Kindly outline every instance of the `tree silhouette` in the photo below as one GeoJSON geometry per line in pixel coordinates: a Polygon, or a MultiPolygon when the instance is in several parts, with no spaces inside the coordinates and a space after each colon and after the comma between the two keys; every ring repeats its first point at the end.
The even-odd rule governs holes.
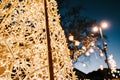
{"type": "MultiPolygon", "coordinates": [[[[96,23],[96,20],[93,19],[89,17],[85,16],[82,16],[81,14],[83,10],[84,12],[85,8],[80,5],[75,5],[71,4],[68,0],[63,1],[59,0],[57,0],[61,17],[61,24],[65,32],[65,34],[67,38],[68,45],[71,52],[72,57],[73,59],[73,53],[77,52],[75,51],[81,50],[83,46],[87,48],[85,49],[88,49],[92,46],[88,44],[93,43],[95,43],[98,39],[100,37],[98,33],[97,34],[93,34],[93,32],[91,30],[92,25],[96,23]],[[78,46],[75,46],[75,41],[69,41],[69,37],[70,35],[74,36],[74,40],[76,40],[80,42],[82,44],[78,46]]],[[[86,53],[87,50],[83,50],[83,52],[79,52],[81,53],[77,55],[78,58],[81,54],[82,53],[86,53]]]]}

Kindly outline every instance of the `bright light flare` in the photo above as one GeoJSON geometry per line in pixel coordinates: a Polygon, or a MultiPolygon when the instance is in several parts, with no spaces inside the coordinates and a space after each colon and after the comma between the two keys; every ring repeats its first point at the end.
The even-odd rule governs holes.
{"type": "Polygon", "coordinates": [[[70,35],[69,38],[70,41],[73,41],[74,40],[74,36],[70,35]]]}
{"type": "Polygon", "coordinates": [[[83,67],[86,67],[86,64],[83,64],[83,67]]]}
{"type": "Polygon", "coordinates": [[[100,69],[103,70],[104,69],[103,65],[100,65],[100,69]]]}
{"type": "Polygon", "coordinates": [[[86,56],[90,56],[90,53],[88,52],[85,53],[86,56]]]}
{"type": "Polygon", "coordinates": [[[80,44],[80,42],[76,40],[75,42],[75,46],[79,46],[80,44]]]}
{"type": "Polygon", "coordinates": [[[104,29],[108,28],[108,22],[104,21],[102,21],[100,25],[102,26],[100,27],[104,29]]]}
{"type": "Polygon", "coordinates": [[[94,26],[93,28],[93,32],[98,32],[99,28],[98,30],[98,26],[94,26]]]}
{"type": "Polygon", "coordinates": [[[93,53],[95,51],[93,50],[95,49],[91,48],[90,47],[89,52],[93,53]]]}
{"type": "Polygon", "coordinates": [[[104,54],[101,50],[100,55],[102,58],[104,55],[104,54]]]}

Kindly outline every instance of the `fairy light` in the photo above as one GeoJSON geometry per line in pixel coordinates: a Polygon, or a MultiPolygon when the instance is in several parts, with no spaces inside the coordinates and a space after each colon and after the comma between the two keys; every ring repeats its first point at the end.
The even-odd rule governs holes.
{"type": "Polygon", "coordinates": [[[88,52],[85,53],[86,56],[90,56],[90,53],[88,52]]]}
{"type": "MultiPolygon", "coordinates": [[[[64,32],[60,24],[60,17],[58,13],[57,4],[55,0],[2,0],[0,7],[0,15],[3,19],[0,23],[0,65],[4,65],[5,66],[0,66],[0,80],[12,80],[16,79],[21,80],[57,80],[59,77],[59,80],[72,80],[73,76],[76,76],[75,75],[73,71],[72,62],[68,56],[70,54],[68,48],[64,34],[64,32]],[[54,55],[51,55],[53,59],[53,65],[49,65],[48,63],[50,56],[47,54],[50,52],[49,49],[52,49],[50,54],[54,53],[54,55]],[[48,70],[48,66],[53,68],[54,74],[50,74],[54,76],[54,79],[49,77],[51,75],[49,75],[52,70],[48,70]],[[10,8],[4,9],[4,7],[8,4],[2,4],[4,3],[11,3],[11,4],[10,8]],[[45,2],[47,2],[47,6],[45,6],[45,2]],[[72,74],[72,76],[68,75],[68,74],[72,74]],[[22,3],[20,2],[18,1],[22,1],[22,3]],[[46,25],[48,24],[49,26],[46,25]],[[49,36],[50,38],[47,37],[49,36]]],[[[73,36],[69,36],[69,40],[73,41],[74,37],[73,36]]]]}
{"type": "Polygon", "coordinates": [[[109,64],[112,71],[115,72],[116,72],[116,65],[117,67],[115,60],[113,59],[113,55],[112,54],[108,56],[108,64],[109,64]]]}
{"type": "Polygon", "coordinates": [[[91,42],[91,46],[95,46],[95,43],[93,42],[91,42]]]}
{"type": "Polygon", "coordinates": [[[90,47],[89,52],[93,53],[95,51],[93,50],[95,49],[91,48],[90,47]]]}
{"type": "Polygon", "coordinates": [[[103,70],[104,69],[103,65],[100,65],[100,69],[103,70]]]}
{"type": "Polygon", "coordinates": [[[103,57],[104,55],[104,54],[101,50],[100,52],[100,56],[103,57]]]}
{"type": "Polygon", "coordinates": [[[99,28],[98,30],[98,26],[94,26],[96,27],[93,27],[93,32],[98,32],[99,28]]]}
{"type": "Polygon", "coordinates": [[[67,38],[71,41],[75,40],[74,39],[74,36],[71,35],[67,38]]]}
{"type": "Polygon", "coordinates": [[[80,42],[76,40],[75,41],[75,46],[79,46],[80,44],[80,42]]]}
{"type": "Polygon", "coordinates": [[[84,50],[86,50],[86,47],[84,46],[81,48],[84,50]]]}
{"type": "Polygon", "coordinates": [[[86,67],[86,64],[84,62],[83,67],[86,67]]]}

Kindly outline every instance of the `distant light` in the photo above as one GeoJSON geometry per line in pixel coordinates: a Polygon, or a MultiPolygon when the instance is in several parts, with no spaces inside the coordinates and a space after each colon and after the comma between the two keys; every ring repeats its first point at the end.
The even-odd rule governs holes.
{"type": "Polygon", "coordinates": [[[75,46],[79,46],[80,44],[80,42],[76,40],[75,42],[75,46]]]}
{"type": "Polygon", "coordinates": [[[70,35],[69,38],[70,41],[73,41],[74,40],[74,36],[70,35]]]}
{"type": "Polygon", "coordinates": [[[103,70],[104,69],[103,66],[104,65],[100,65],[100,69],[103,70]]]}
{"type": "Polygon", "coordinates": [[[102,58],[104,55],[104,54],[101,50],[100,55],[102,58]]]}
{"type": "Polygon", "coordinates": [[[103,29],[109,28],[108,27],[108,22],[104,21],[102,21],[101,24],[100,24],[103,29]]]}
{"type": "Polygon", "coordinates": [[[112,74],[113,77],[115,77],[115,74],[112,74]]]}
{"type": "Polygon", "coordinates": [[[86,48],[87,47],[83,46],[82,49],[86,50],[86,48]]]}
{"type": "Polygon", "coordinates": [[[94,46],[96,44],[93,42],[91,42],[91,46],[94,46]]]}
{"type": "Polygon", "coordinates": [[[98,26],[94,26],[93,28],[93,32],[98,32],[99,28],[98,30],[98,26]]]}
{"type": "Polygon", "coordinates": [[[85,53],[86,56],[90,56],[90,53],[88,52],[85,53]]]}
{"type": "Polygon", "coordinates": [[[83,64],[83,67],[86,67],[86,64],[83,64]]]}
{"type": "Polygon", "coordinates": [[[118,76],[115,77],[118,78],[118,76]]]}
{"type": "Polygon", "coordinates": [[[117,73],[120,73],[120,71],[117,71],[117,73]]]}
{"type": "Polygon", "coordinates": [[[90,47],[89,52],[93,53],[95,51],[93,50],[95,49],[91,48],[90,47]]]}

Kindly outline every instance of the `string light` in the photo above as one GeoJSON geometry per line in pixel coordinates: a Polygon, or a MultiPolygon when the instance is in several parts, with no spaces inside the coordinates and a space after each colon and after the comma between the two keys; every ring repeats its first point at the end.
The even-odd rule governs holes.
{"type": "Polygon", "coordinates": [[[86,67],[86,64],[83,64],[83,67],[86,67]]]}
{"type": "Polygon", "coordinates": [[[96,27],[93,27],[93,32],[98,32],[99,28],[98,30],[98,26],[94,26],[96,27]]]}
{"type": "Polygon", "coordinates": [[[93,42],[91,42],[91,46],[95,46],[95,43],[93,42]]]}
{"type": "MultiPolygon", "coordinates": [[[[66,40],[63,29],[62,28],[60,24],[60,17],[58,13],[57,2],[54,0],[2,0],[0,7],[0,74],[0,80],[47,80],[72,80],[73,76],[75,77],[75,75],[73,71],[72,62],[68,55],[70,55],[67,44],[66,45],[66,40]],[[5,8],[6,5],[7,7],[9,2],[12,6],[5,8]],[[50,62],[47,61],[53,61],[53,63],[49,65],[50,62]],[[49,77],[52,72],[53,77],[49,77]],[[52,56],[52,60],[50,57],[49,52],[52,56]],[[52,71],[51,67],[52,68],[54,69],[52,71]],[[70,75],[68,74],[72,74],[72,76],[70,75]],[[1,66],[1,65],[5,65],[3,66],[1,66]],[[48,50],[51,49],[50,51],[48,50]],[[47,68],[49,67],[50,69],[47,68]]],[[[72,41],[74,40],[74,39],[73,35],[68,38],[72,41]]]]}
{"type": "Polygon", "coordinates": [[[103,57],[104,55],[104,54],[101,50],[100,52],[100,56],[103,57]]]}
{"type": "Polygon", "coordinates": [[[81,48],[84,50],[86,50],[86,47],[84,46],[81,48]]]}
{"type": "Polygon", "coordinates": [[[75,40],[74,39],[74,36],[71,35],[67,38],[71,41],[75,40]]]}
{"type": "Polygon", "coordinates": [[[88,52],[85,53],[86,56],[90,56],[90,53],[88,52]]]}
{"type": "Polygon", "coordinates": [[[80,44],[80,42],[76,40],[75,41],[75,46],[79,46],[80,44]]]}
{"type": "Polygon", "coordinates": [[[91,48],[90,47],[89,52],[93,53],[95,51],[93,50],[95,49],[91,48]]]}
{"type": "Polygon", "coordinates": [[[103,65],[100,65],[100,69],[103,70],[104,69],[103,65]]]}

